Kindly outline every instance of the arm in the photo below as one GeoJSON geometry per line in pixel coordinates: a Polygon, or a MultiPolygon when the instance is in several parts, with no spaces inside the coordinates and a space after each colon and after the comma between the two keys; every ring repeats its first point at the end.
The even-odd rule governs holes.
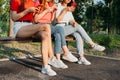
{"type": "Polygon", "coordinates": [[[43,12],[35,14],[34,19],[35,22],[39,19],[41,18],[46,14],[50,12],[52,13],[52,21],[54,19],[54,15],[56,10],[57,10],[57,6],[55,5],[51,6],[53,7],[49,7],[49,8],[44,10],[43,12]]]}
{"type": "Polygon", "coordinates": [[[71,20],[68,22],[75,27],[79,25],[78,24],[75,20],[72,13],[71,14],[71,20]]]}
{"type": "Polygon", "coordinates": [[[55,17],[55,10],[52,14],[52,20],[50,21],[53,21],[55,17]]]}
{"type": "Polygon", "coordinates": [[[43,16],[49,12],[50,12],[50,8],[47,9],[40,13],[35,14],[34,18],[35,22],[39,19],[43,17],[43,16]]]}
{"type": "Polygon", "coordinates": [[[19,13],[16,12],[18,11],[11,11],[11,17],[13,21],[19,20],[21,18],[27,14],[31,12],[34,12],[35,10],[35,8],[33,7],[31,7],[19,13]]]}
{"type": "Polygon", "coordinates": [[[59,23],[64,17],[67,12],[70,11],[68,12],[73,12],[74,10],[75,9],[71,7],[67,7],[63,9],[64,10],[59,13],[61,14],[58,14],[57,18],[56,16],[56,21],[59,23]]]}
{"type": "Polygon", "coordinates": [[[53,7],[52,18],[52,22],[54,20],[56,11],[57,11],[58,7],[55,3],[53,7]]]}
{"type": "Polygon", "coordinates": [[[78,23],[74,20],[70,20],[70,24],[74,26],[74,27],[78,26],[78,23]]]}
{"type": "Polygon", "coordinates": [[[60,14],[57,18],[56,16],[56,21],[59,23],[63,18],[67,11],[67,8],[65,8],[60,14]]]}

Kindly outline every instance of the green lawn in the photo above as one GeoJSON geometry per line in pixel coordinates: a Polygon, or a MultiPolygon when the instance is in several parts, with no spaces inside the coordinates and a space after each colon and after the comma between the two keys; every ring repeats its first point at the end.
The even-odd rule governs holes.
{"type": "MultiPolygon", "coordinates": [[[[33,42],[21,43],[13,42],[15,43],[7,44],[0,44],[0,58],[9,58],[14,57],[25,56],[29,54],[35,55],[36,54],[41,54],[40,45],[40,43],[33,42]]],[[[101,45],[105,46],[106,48],[107,49],[103,52],[99,52],[93,51],[92,50],[89,46],[89,45],[85,43],[85,53],[89,54],[100,55],[104,56],[113,55],[114,53],[115,57],[120,57],[120,49],[119,51],[120,47],[120,35],[105,35],[101,34],[103,35],[93,34],[91,35],[90,35],[93,40],[94,41],[101,45]]],[[[70,46],[68,46],[70,50],[76,52],[75,43],[75,41],[71,41],[67,44],[70,46]]]]}

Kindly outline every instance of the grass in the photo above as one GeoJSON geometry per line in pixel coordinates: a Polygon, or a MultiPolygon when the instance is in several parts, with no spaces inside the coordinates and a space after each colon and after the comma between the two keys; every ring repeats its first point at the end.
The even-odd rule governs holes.
{"type": "MultiPolygon", "coordinates": [[[[110,50],[115,49],[120,49],[120,35],[114,35],[100,34],[91,34],[90,36],[94,42],[95,42],[106,47],[107,48],[112,49],[110,50]]],[[[69,41],[69,45],[73,46],[74,48],[75,46],[75,41],[71,41],[70,43],[69,41]]],[[[85,43],[85,47],[86,49],[89,48],[89,45],[85,43]]]]}
{"type": "Polygon", "coordinates": [[[4,44],[0,44],[0,58],[8,58],[15,57],[19,57],[22,56],[20,57],[25,56],[31,54],[31,55],[40,54],[41,54],[40,49],[40,44],[39,43],[35,43],[29,42],[27,43],[18,43],[4,44]]]}
{"type": "MultiPolygon", "coordinates": [[[[0,59],[4,58],[8,58],[15,57],[25,56],[29,54],[33,55],[37,54],[41,54],[40,45],[40,43],[33,42],[21,43],[13,42],[15,43],[7,44],[8,43],[4,44],[0,44],[0,59]]],[[[107,49],[107,50],[103,52],[99,52],[93,51],[92,50],[88,45],[88,44],[85,43],[85,53],[90,54],[98,55],[103,56],[107,56],[108,54],[115,53],[115,54],[117,53],[113,51],[116,50],[118,51],[117,54],[118,52],[117,56],[120,56],[118,55],[120,51],[119,48],[120,50],[120,35],[108,35],[100,34],[102,35],[94,34],[93,34],[89,36],[94,40],[92,41],[94,41],[101,45],[104,45],[107,49]]],[[[71,51],[76,51],[75,45],[75,41],[70,41],[69,44],[69,46],[68,46],[71,51]]]]}
{"type": "MultiPolygon", "coordinates": [[[[120,58],[120,52],[119,54],[120,50],[119,51],[120,47],[120,35],[113,35],[99,34],[91,34],[90,36],[94,42],[95,42],[106,47],[106,50],[103,52],[101,52],[93,51],[88,44],[85,43],[85,47],[84,45],[85,49],[85,53],[90,54],[104,56],[108,56],[112,55],[113,56],[114,54],[114,57],[118,57],[119,56],[120,58]]],[[[70,41],[69,44],[71,46],[74,48],[76,47],[75,42],[76,41],[70,41]]]]}

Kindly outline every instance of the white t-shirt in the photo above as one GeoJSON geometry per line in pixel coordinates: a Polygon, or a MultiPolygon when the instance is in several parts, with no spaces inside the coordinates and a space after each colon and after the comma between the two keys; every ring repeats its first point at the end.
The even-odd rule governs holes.
{"type": "MultiPolygon", "coordinates": [[[[66,12],[66,13],[63,18],[60,22],[60,23],[64,23],[64,22],[68,24],[70,20],[74,20],[74,18],[72,12],[66,12]]],[[[56,18],[59,16],[64,9],[65,7],[60,4],[62,3],[58,3],[58,10],[56,12],[56,18]]],[[[58,24],[61,25],[63,24],[58,24]]]]}

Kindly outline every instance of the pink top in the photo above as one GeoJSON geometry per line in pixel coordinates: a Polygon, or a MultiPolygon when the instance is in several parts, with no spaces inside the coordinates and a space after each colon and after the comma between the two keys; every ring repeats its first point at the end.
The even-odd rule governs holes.
{"type": "MultiPolygon", "coordinates": [[[[51,23],[52,21],[53,11],[46,13],[45,15],[40,18],[41,19],[36,20],[36,23],[51,23]]],[[[35,7],[39,7],[37,6],[41,7],[40,6],[39,0],[37,0],[35,4],[35,7]]],[[[40,11],[38,14],[40,14],[42,12],[40,11]]],[[[50,7],[50,6],[49,5],[49,7],[50,7]]]]}

